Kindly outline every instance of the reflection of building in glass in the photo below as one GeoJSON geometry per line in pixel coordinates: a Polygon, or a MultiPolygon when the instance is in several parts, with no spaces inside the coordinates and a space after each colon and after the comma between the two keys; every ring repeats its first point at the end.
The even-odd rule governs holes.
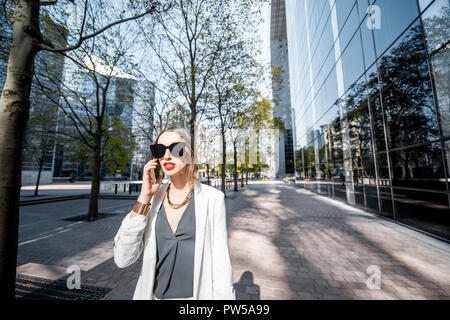
{"type": "Polygon", "coordinates": [[[369,2],[381,8],[381,28],[377,29],[369,22],[375,20],[367,14],[369,4],[368,0],[286,0],[286,13],[291,99],[293,109],[297,184],[318,193],[337,198],[373,211],[380,215],[450,240],[449,180],[450,152],[449,56],[450,9],[448,0],[405,1],[379,0],[369,2]]]}
{"type": "Polygon", "coordinates": [[[285,4],[285,0],[273,0],[271,7],[271,36],[270,40],[271,52],[271,62],[274,74],[272,82],[272,89],[274,104],[273,117],[281,119],[285,123],[286,132],[279,135],[277,155],[278,165],[277,177],[294,174],[294,160],[291,111],[291,104],[289,88],[289,70],[288,49],[286,29],[285,4]]]}

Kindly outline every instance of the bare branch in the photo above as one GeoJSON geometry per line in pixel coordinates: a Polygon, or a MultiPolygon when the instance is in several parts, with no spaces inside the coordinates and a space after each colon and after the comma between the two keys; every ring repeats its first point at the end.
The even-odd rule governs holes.
{"type": "Polygon", "coordinates": [[[38,4],[42,7],[45,6],[51,6],[57,4],[58,0],[53,0],[55,1],[42,1],[38,4]]]}
{"type": "Polygon", "coordinates": [[[64,48],[54,48],[46,45],[42,43],[38,45],[39,49],[48,51],[53,52],[65,52],[73,50],[79,48],[84,41],[94,37],[98,35],[116,25],[126,22],[138,19],[146,15],[156,12],[157,5],[153,5],[151,8],[140,14],[130,17],[123,19],[118,20],[111,23],[98,30],[97,31],[85,36],[80,35],[80,37],[78,41],[75,45],[64,48]]]}

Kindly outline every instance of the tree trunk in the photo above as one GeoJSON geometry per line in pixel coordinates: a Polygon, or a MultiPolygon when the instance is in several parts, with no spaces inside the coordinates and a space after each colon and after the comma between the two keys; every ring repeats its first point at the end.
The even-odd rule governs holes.
{"type": "Polygon", "coordinates": [[[226,165],[226,149],[225,132],[223,131],[221,132],[222,140],[222,162],[221,179],[222,183],[221,184],[221,188],[222,192],[225,194],[226,197],[226,190],[225,186],[226,180],[226,171],[225,173],[226,165]]]}
{"type": "Polygon", "coordinates": [[[0,231],[0,297],[2,301],[15,299],[15,287],[18,237],[19,207],[21,180],[21,168],[24,133],[29,114],[29,99],[35,58],[37,51],[33,43],[33,34],[39,34],[39,0],[20,0],[16,2],[14,14],[12,19],[14,36],[9,56],[7,74],[0,102],[0,231]]]}
{"type": "Polygon", "coordinates": [[[247,155],[248,147],[247,148],[248,144],[248,139],[247,137],[246,146],[245,163],[246,179],[246,185],[248,185],[248,161],[249,155],[247,155]]]}
{"type": "Polygon", "coordinates": [[[37,179],[36,184],[34,195],[34,196],[38,196],[38,189],[39,187],[41,174],[44,162],[45,162],[45,158],[41,158],[39,163],[39,167],[37,179]]]}
{"type": "MultiPolygon", "coordinates": [[[[196,106],[194,105],[192,106],[191,107],[191,113],[190,126],[189,131],[190,129],[191,141],[191,146],[192,150],[195,150],[195,131],[196,113],[196,106]]],[[[197,160],[192,157],[192,161],[197,160]]]]}
{"type": "Polygon", "coordinates": [[[259,180],[261,177],[261,172],[260,155],[260,150],[259,146],[260,148],[259,141],[259,129],[257,129],[257,159],[258,175],[259,180]]]}
{"type": "Polygon", "coordinates": [[[246,162],[246,185],[248,185],[248,167],[246,162]]]}
{"type": "Polygon", "coordinates": [[[210,172],[209,165],[208,163],[206,164],[207,168],[207,184],[210,185],[210,172]]]}
{"type": "MultiPolygon", "coordinates": [[[[92,175],[91,191],[90,196],[89,208],[88,219],[91,220],[98,218],[99,213],[98,212],[98,197],[100,189],[100,184],[101,176],[100,172],[101,168],[101,137],[99,134],[96,138],[94,154],[93,170],[92,175]]],[[[101,129],[101,125],[99,124],[99,125],[101,129]]]]}
{"type": "Polygon", "coordinates": [[[237,180],[237,149],[236,145],[237,141],[235,139],[233,142],[233,149],[234,167],[234,191],[238,191],[237,180]]]}

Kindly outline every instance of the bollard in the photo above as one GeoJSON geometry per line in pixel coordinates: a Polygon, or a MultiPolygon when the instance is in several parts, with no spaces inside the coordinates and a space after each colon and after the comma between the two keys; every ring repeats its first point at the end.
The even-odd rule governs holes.
{"type": "Polygon", "coordinates": [[[114,184],[115,194],[117,194],[118,184],[114,184]]]}
{"type": "Polygon", "coordinates": [[[129,194],[131,194],[132,188],[132,184],[131,183],[127,185],[129,185],[129,189],[128,187],[129,191],[129,194]]]}
{"type": "Polygon", "coordinates": [[[122,189],[124,189],[123,192],[126,192],[126,184],[123,185],[124,188],[122,189]]]}

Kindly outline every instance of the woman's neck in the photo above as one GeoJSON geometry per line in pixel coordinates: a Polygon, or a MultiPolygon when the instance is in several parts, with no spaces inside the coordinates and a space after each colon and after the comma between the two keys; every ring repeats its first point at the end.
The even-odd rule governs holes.
{"type": "Polygon", "coordinates": [[[187,177],[185,174],[179,174],[181,175],[172,176],[170,177],[171,189],[172,190],[173,190],[176,192],[181,192],[185,190],[189,190],[190,188],[187,177]]]}

